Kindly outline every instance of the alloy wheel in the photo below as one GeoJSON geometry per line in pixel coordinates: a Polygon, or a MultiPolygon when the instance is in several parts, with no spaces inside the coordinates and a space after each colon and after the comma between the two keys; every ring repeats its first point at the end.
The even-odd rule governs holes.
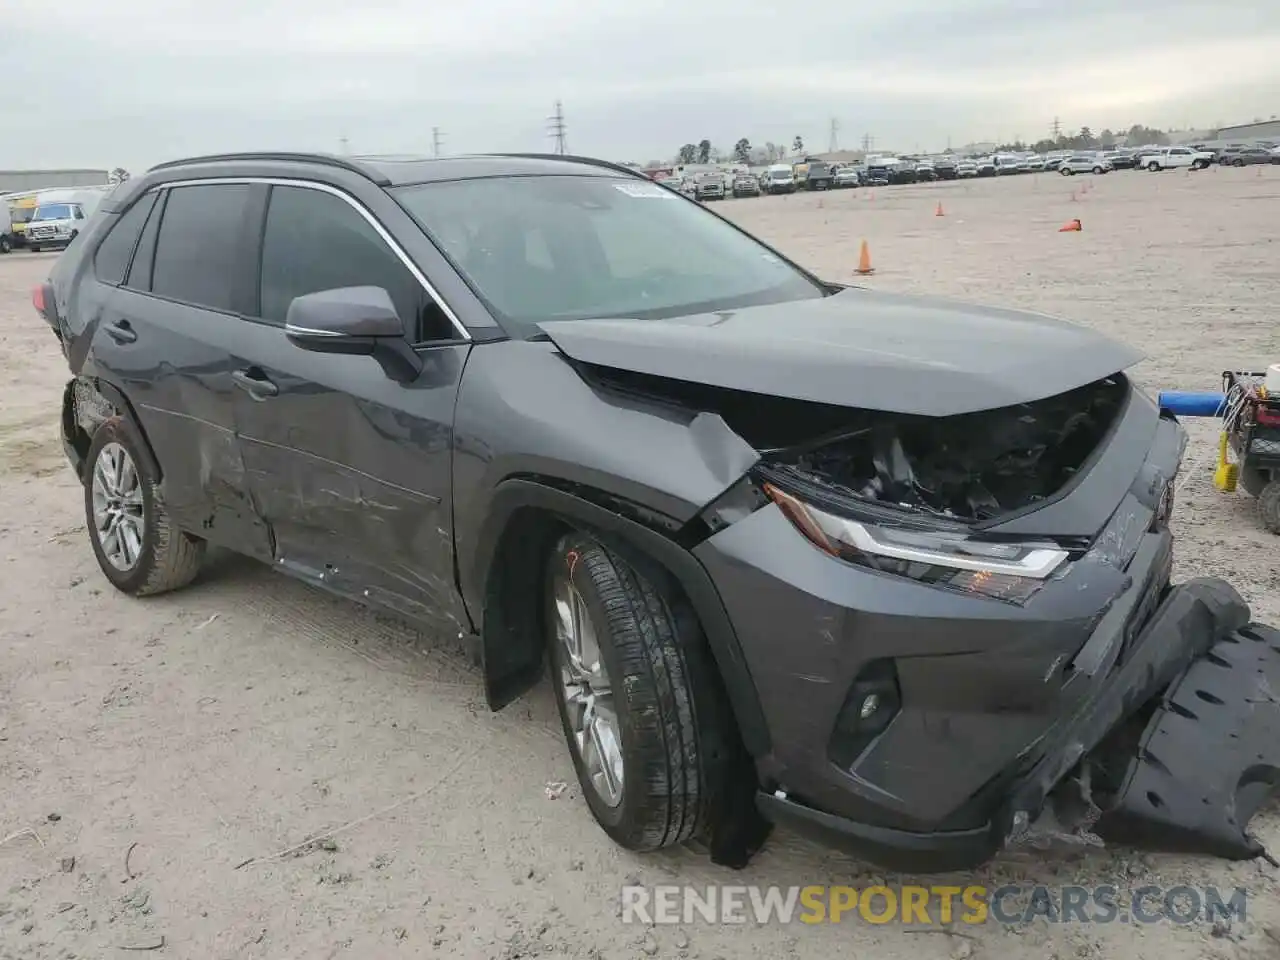
{"type": "Polygon", "coordinates": [[[584,599],[567,575],[556,575],[553,588],[555,627],[559,653],[560,684],[576,750],[590,782],[602,801],[610,807],[617,807],[623,799],[624,769],[620,731],[610,678],[602,659],[595,627],[584,599]]]}
{"type": "Polygon", "coordinates": [[[91,481],[93,516],[98,542],[107,561],[116,569],[125,572],[134,569],[141,555],[145,530],[141,479],[134,461],[121,444],[112,442],[103,446],[95,463],[91,481]]]}

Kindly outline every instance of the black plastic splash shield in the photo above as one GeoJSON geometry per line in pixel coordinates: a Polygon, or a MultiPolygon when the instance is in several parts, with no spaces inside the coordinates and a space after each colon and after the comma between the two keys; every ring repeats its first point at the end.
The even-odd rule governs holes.
{"type": "Polygon", "coordinates": [[[1251,623],[1221,638],[1170,686],[1143,733],[1137,755],[1130,764],[1116,799],[1096,823],[1095,832],[1107,841],[1155,850],[1213,855],[1236,860],[1270,856],[1248,830],[1249,822],[1280,784],[1280,630],[1251,623]]]}

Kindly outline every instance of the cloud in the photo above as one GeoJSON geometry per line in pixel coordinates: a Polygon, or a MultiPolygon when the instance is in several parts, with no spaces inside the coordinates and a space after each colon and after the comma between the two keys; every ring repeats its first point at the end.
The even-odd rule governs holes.
{"type": "Polygon", "coordinates": [[[797,134],[824,148],[833,117],[847,146],[866,134],[905,150],[978,140],[1042,137],[1056,116],[1066,128],[1230,123],[1270,114],[1280,96],[1280,5],[1254,2],[1227,10],[1198,0],[1083,0],[1051,5],[1035,0],[901,0],[880,6],[834,2],[811,9],[753,0],[700,0],[698,4],[495,0],[447,4],[405,0],[372,0],[364,5],[328,0],[134,0],[123,8],[91,0],[5,0],[6,70],[25,81],[0,103],[8,166],[125,165],[136,168],[177,154],[257,147],[335,150],[344,136],[358,152],[430,152],[433,126],[444,130],[446,150],[547,149],[547,117],[556,98],[565,101],[571,149],[622,159],[653,160],[704,136],[725,147],[740,138],[788,143],[797,134]]]}

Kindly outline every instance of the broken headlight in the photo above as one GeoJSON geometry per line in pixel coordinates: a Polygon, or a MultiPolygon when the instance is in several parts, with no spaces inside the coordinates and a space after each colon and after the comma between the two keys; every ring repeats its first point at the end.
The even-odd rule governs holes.
{"type": "Polygon", "coordinates": [[[974,540],[961,531],[926,531],[893,527],[841,517],[813,506],[766,482],[763,490],[805,537],[830,555],[867,568],[966,593],[1017,604],[1025,603],[1068,558],[1067,551],[1052,543],[999,543],[974,540]]]}

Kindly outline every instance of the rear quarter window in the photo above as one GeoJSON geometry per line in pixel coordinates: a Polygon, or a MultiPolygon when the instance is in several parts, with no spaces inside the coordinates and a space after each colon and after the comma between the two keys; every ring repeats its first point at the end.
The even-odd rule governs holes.
{"type": "Polygon", "coordinates": [[[119,217],[99,245],[94,257],[94,268],[97,278],[104,283],[117,286],[123,283],[140,236],[157,196],[156,192],[150,192],[141,197],[119,217]]]}

